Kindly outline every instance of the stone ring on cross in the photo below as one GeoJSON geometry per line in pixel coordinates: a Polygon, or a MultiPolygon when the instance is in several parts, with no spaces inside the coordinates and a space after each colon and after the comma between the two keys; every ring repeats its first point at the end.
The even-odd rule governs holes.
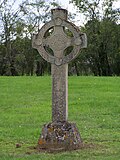
{"type": "Polygon", "coordinates": [[[67,12],[61,17],[53,8],[52,13],[52,20],[47,23],[40,29],[38,34],[33,36],[33,47],[37,49],[40,54],[46,61],[56,65],[59,66],[68,63],[72,60],[76,58],[79,54],[79,52],[81,48],[85,48],[87,45],[86,35],[85,33],[81,33],[78,27],[77,27],[72,23],[68,21],[67,20],[67,12]],[[69,53],[65,53],[68,52],[69,50],[69,53]]]}
{"type": "Polygon", "coordinates": [[[61,150],[76,149],[80,148],[82,144],[82,140],[78,130],[75,124],[73,123],[68,122],[68,63],[79,55],[79,52],[81,48],[85,48],[87,45],[87,39],[85,33],[81,33],[79,29],[73,24],[71,22],[67,21],[67,10],[61,8],[57,8],[50,11],[52,12],[51,17],[52,17],[51,21],[47,23],[39,30],[38,34],[33,36],[33,40],[32,43],[33,47],[37,49],[40,55],[47,61],[51,63],[52,88],[52,122],[49,123],[44,125],[41,135],[38,141],[38,146],[36,147],[40,149],[42,148],[47,149],[53,151],[61,150]]]}

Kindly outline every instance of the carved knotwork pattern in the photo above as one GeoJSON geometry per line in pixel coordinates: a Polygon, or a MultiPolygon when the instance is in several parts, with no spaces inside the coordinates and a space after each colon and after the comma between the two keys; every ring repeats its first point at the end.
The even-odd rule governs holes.
{"type": "Polygon", "coordinates": [[[37,49],[42,57],[47,61],[54,64],[59,65],[61,65],[69,62],[73,59],[76,58],[79,53],[80,49],[85,47],[86,45],[86,36],[85,34],[81,34],[79,29],[73,24],[65,20],[59,19],[61,18],[57,18],[53,20],[52,20],[44,25],[40,30],[38,34],[33,37],[33,47],[37,49]],[[63,54],[65,49],[70,46],[73,46],[73,48],[72,52],[68,55],[66,56],[63,54]],[[73,36],[74,37],[70,37],[66,35],[63,29],[65,27],[66,27],[72,32],[73,36]],[[53,33],[49,36],[45,38],[45,34],[52,26],[54,29],[53,33]],[[54,52],[54,56],[50,55],[45,49],[45,45],[46,46],[50,47],[53,51],[54,52]]]}
{"type": "Polygon", "coordinates": [[[58,51],[63,50],[66,48],[67,39],[65,39],[65,37],[61,34],[56,34],[50,39],[51,43],[50,41],[50,46],[54,51],[58,51]]]}

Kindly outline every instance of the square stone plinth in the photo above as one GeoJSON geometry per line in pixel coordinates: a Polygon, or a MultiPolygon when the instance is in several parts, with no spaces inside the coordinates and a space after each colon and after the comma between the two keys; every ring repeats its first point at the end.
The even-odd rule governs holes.
{"type": "Polygon", "coordinates": [[[78,130],[75,124],[74,123],[64,122],[59,122],[55,123],[51,123],[44,125],[41,135],[38,141],[38,145],[37,148],[39,149],[43,149],[51,151],[57,151],[68,150],[72,150],[80,148],[82,145],[82,141],[78,130]]]}

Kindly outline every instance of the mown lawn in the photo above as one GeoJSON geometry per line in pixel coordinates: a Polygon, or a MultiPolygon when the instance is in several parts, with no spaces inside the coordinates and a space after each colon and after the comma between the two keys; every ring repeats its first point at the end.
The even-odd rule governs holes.
{"type": "Polygon", "coordinates": [[[0,77],[0,160],[120,160],[120,77],[69,77],[69,121],[75,122],[81,134],[83,141],[91,147],[87,147],[80,150],[70,152],[56,153],[37,153],[32,149],[30,149],[30,146],[36,146],[43,124],[47,123],[51,121],[51,79],[48,75],[44,77],[0,77]],[[20,144],[21,148],[16,148],[16,144],[20,144]]]}

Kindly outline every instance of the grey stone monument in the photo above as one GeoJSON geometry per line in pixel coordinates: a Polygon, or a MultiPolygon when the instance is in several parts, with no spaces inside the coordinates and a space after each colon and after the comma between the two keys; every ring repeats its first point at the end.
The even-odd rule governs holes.
{"type": "Polygon", "coordinates": [[[67,121],[68,117],[68,63],[72,60],[76,58],[79,54],[81,48],[86,48],[87,44],[87,39],[85,33],[81,33],[78,27],[77,27],[72,23],[68,21],[67,20],[68,13],[67,10],[61,8],[51,9],[52,19],[47,23],[40,29],[38,34],[33,36],[33,40],[32,42],[33,48],[37,49],[39,53],[46,61],[51,63],[52,85],[52,122],[48,124],[44,125],[41,135],[38,141],[38,148],[42,148],[52,150],[64,150],[75,149],[79,148],[82,143],[82,141],[78,130],[75,124],[67,121]],[[66,55],[65,52],[66,48],[70,47],[71,45],[71,48],[70,53],[66,55]],[[68,36],[65,31],[67,31],[66,30],[70,32],[72,36],[68,36]]]}

